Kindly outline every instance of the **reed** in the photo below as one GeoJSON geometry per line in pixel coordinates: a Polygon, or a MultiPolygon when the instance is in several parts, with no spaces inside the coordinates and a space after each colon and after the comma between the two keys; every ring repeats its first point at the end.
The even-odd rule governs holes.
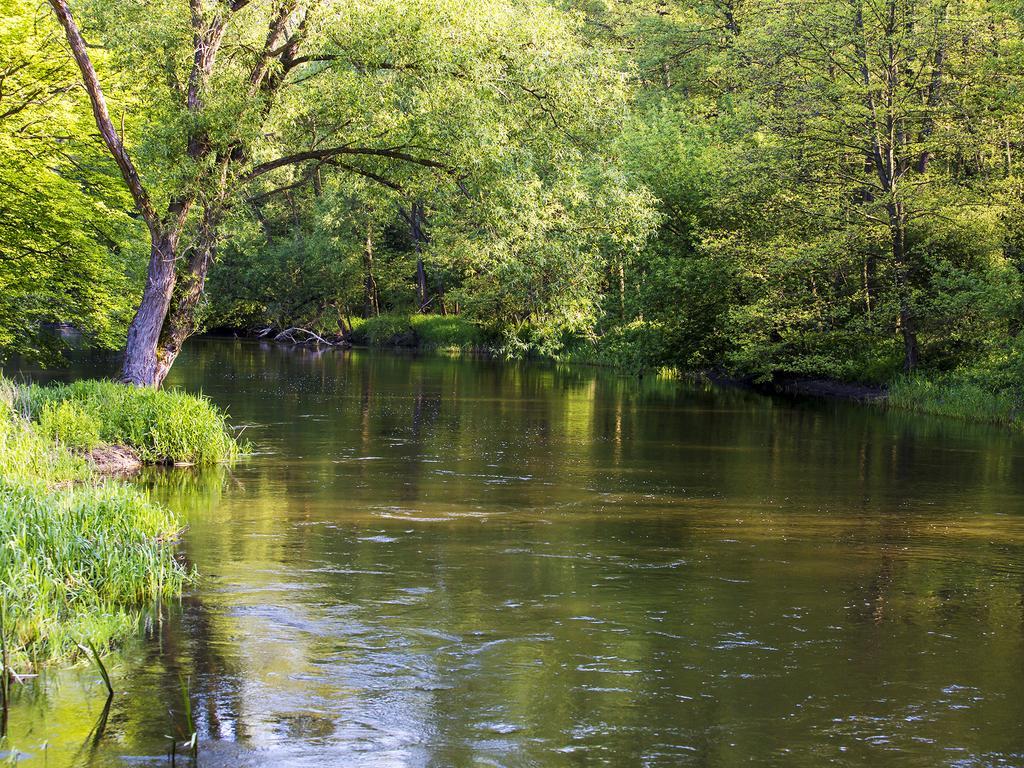
{"type": "Polygon", "coordinates": [[[951,377],[927,378],[920,376],[900,377],[889,386],[886,402],[887,406],[894,409],[957,418],[963,420],[998,424],[1020,428],[1024,425],[1019,398],[1008,392],[994,390],[974,382],[951,377]]]}
{"type": "Polygon", "coordinates": [[[176,595],[195,575],[175,558],[172,544],[182,525],[174,513],[152,502],[142,490],[122,482],[95,478],[83,453],[99,441],[131,445],[148,460],[202,463],[230,460],[239,450],[229,432],[223,414],[205,399],[179,393],[148,393],[108,382],[90,382],[54,387],[19,385],[0,379],[0,560],[0,604],[4,610],[2,637],[8,671],[75,656],[85,646],[97,662],[103,651],[136,631],[143,614],[160,599],[176,595]]]}
{"type": "Polygon", "coordinates": [[[6,608],[5,638],[12,667],[33,666],[46,661],[73,655],[81,642],[102,650],[135,631],[142,611],[155,600],[177,594],[193,575],[175,559],[170,543],[181,526],[173,514],[149,501],[142,492],[115,481],[53,489],[41,483],[11,483],[0,479],[0,537],[6,544],[0,551],[0,588],[6,608]]]}

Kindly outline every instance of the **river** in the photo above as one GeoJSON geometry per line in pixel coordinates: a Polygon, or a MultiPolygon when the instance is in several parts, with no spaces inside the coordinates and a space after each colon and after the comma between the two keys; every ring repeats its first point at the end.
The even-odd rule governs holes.
{"type": "MultiPolygon", "coordinates": [[[[587,368],[352,351],[292,349],[246,341],[197,340],[186,347],[167,384],[202,391],[228,410],[257,450],[232,469],[149,471],[140,481],[188,519],[182,550],[203,578],[180,602],[155,610],[137,641],[109,659],[117,696],[101,733],[95,730],[105,697],[95,671],[85,666],[46,674],[16,689],[9,727],[26,765],[167,765],[171,739],[184,740],[194,722],[201,766],[958,766],[1024,766],[1024,439],[1000,430],[828,401],[777,398],[650,377],[640,380],[587,368]]],[[[83,362],[57,376],[92,374],[104,366],[83,362]]]]}

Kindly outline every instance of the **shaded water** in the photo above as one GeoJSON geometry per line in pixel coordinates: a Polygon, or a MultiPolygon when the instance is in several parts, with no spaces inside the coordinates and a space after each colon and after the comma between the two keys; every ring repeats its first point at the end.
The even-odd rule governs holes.
{"type": "Polygon", "coordinates": [[[200,766],[674,766],[819,765],[1024,766],[1024,441],[1005,432],[830,402],[784,400],[649,379],[639,382],[592,370],[329,351],[321,354],[230,341],[197,341],[182,355],[169,382],[205,392],[230,411],[260,452],[231,470],[155,472],[146,478],[156,496],[184,511],[190,526],[182,548],[206,578],[181,604],[163,608],[141,640],[111,662],[117,695],[101,738],[91,733],[104,699],[96,674],[85,668],[53,675],[18,690],[10,730],[28,765],[168,765],[169,736],[187,737],[185,686],[200,739],[200,766]]]}

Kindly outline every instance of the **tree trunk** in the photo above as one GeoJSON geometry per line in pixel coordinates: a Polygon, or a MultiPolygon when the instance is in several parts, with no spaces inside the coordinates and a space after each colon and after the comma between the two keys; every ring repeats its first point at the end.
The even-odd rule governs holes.
{"type": "Polygon", "coordinates": [[[177,277],[167,315],[162,327],[158,344],[157,355],[156,386],[163,381],[180,352],[186,340],[197,331],[197,309],[203,295],[208,272],[215,259],[218,241],[218,228],[220,223],[219,208],[213,209],[207,207],[204,211],[201,223],[199,239],[183,273],[177,277]]]}
{"type": "Polygon", "coordinates": [[[899,204],[890,204],[888,208],[892,241],[892,255],[896,278],[896,288],[899,307],[898,322],[904,345],[904,372],[911,373],[917,368],[919,360],[919,350],[915,322],[910,302],[909,281],[909,269],[906,250],[906,225],[904,212],[899,204]]]}
{"type": "Polygon", "coordinates": [[[364,254],[365,292],[365,314],[368,317],[380,315],[378,290],[374,275],[373,231],[371,222],[367,227],[364,254]]]}
{"type": "Polygon", "coordinates": [[[175,264],[176,236],[163,235],[153,240],[146,284],[141,302],[129,328],[121,377],[122,381],[138,386],[159,387],[169,367],[161,365],[158,345],[171,300],[176,280],[175,264]]]}
{"type": "Polygon", "coordinates": [[[425,269],[422,257],[422,243],[424,239],[423,225],[423,208],[422,203],[416,201],[412,203],[410,220],[411,233],[417,256],[416,278],[418,310],[424,313],[429,302],[425,269]]]}
{"type": "Polygon", "coordinates": [[[934,131],[935,123],[935,113],[940,102],[943,82],[946,54],[946,27],[948,12],[948,5],[943,4],[940,13],[940,17],[936,20],[937,43],[932,64],[931,77],[926,92],[925,104],[927,108],[919,139],[923,146],[914,169],[921,174],[926,173],[931,157],[931,153],[928,143],[934,131]]]}
{"type": "Polygon", "coordinates": [[[418,308],[420,312],[425,312],[428,303],[427,288],[425,269],[422,258],[418,256],[417,261],[417,288],[418,308]]]}
{"type": "Polygon", "coordinates": [[[626,288],[626,280],[624,264],[621,255],[616,260],[616,267],[618,283],[618,292],[620,316],[620,320],[625,322],[626,318],[626,308],[625,304],[626,288]]]}

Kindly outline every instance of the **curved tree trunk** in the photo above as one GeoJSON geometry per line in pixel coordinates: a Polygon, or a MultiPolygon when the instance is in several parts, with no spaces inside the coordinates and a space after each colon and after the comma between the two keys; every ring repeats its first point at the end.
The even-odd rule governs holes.
{"type": "Polygon", "coordinates": [[[176,280],[157,344],[154,386],[160,386],[180,352],[186,340],[197,331],[197,310],[204,291],[208,272],[216,257],[223,199],[214,204],[205,206],[200,223],[198,241],[185,267],[176,274],[176,280]]]}
{"type": "Polygon", "coordinates": [[[161,236],[153,241],[145,289],[138,309],[129,327],[121,376],[122,381],[139,386],[158,387],[166,375],[166,366],[161,366],[158,344],[170,304],[176,282],[175,259],[176,238],[161,236]]]}

